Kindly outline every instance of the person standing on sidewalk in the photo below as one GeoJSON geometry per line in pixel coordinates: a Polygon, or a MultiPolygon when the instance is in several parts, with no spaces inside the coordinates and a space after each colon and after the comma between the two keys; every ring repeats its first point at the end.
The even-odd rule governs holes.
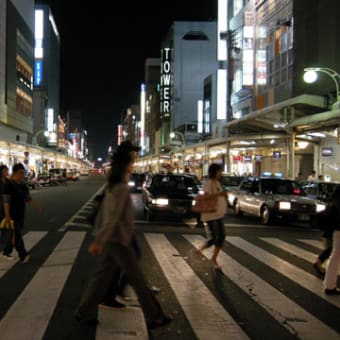
{"type": "Polygon", "coordinates": [[[201,218],[202,222],[206,222],[208,226],[210,237],[200,248],[195,251],[196,255],[200,254],[203,250],[210,247],[214,245],[213,254],[210,260],[213,268],[217,270],[221,270],[220,266],[217,262],[217,258],[220,251],[224,243],[225,235],[224,218],[227,210],[226,193],[223,189],[220,180],[222,173],[222,168],[219,164],[213,163],[209,166],[208,173],[209,179],[205,182],[203,190],[204,194],[208,195],[212,198],[217,197],[217,204],[216,211],[201,214],[201,218]]]}
{"type": "MultiPolygon", "coordinates": [[[[74,315],[77,321],[82,321],[91,324],[96,324],[98,321],[96,316],[98,305],[103,301],[115,277],[118,281],[122,271],[128,282],[135,291],[145,316],[148,329],[165,325],[171,321],[171,318],[165,316],[161,307],[157,300],[152,294],[146,283],[144,276],[138,264],[138,260],[136,254],[131,245],[134,234],[134,226],[133,221],[134,217],[133,206],[127,181],[133,169],[134,160],[130,153],[124,152],[117,152],[113,155],[110,173],[108,177],[108,184],[98,217],[96,223],[100,224],[94,240],[89,247],[89,252],[93,255],[98,255],[98,263],[96,268],[89,281],[74,315]]],[[[112,291],[113,296],[117,295],[112,291]]]]}
{"type": "Polygon", "coordinates": [[[325,292],[326,295],[340,295],[340,290],[337,286],[338,273],[340,266],[340,187],[337,187],[333,194],[331,203],[333,208],[332,219],[330,219],[330,223],[332,223],[333,232],[332,239],[332,250],[326,271],[325,276],[324,282],[325,292]]]}
{"type": "Polygon", "coordinates": [[[24,226],[25,208],[26,203],[29,203],[35,209],[40,209],[36,203],[32,198],[30,194],[27,186],[24,182],[25,176],[25,167],[20,163],[16,163],[12,169],[12,175],[5,185],[3,198],[4,202],[4,218],[7,224],[8,223],[14,222],[14,230],[8,233],[1,250],[3,251],[2,255],[11,258],[11,253],[14,247],[16,250],[22,263],[26,263],[31,258],[25,247],[22,235],[22,231],[24,226]],[[14,239],[14,242],[11,240],[14,239]]]}

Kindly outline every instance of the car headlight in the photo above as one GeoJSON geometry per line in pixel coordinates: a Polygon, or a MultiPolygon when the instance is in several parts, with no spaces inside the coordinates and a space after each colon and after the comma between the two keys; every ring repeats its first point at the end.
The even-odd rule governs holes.
{"type": "Polygon", "coordinates": [[[167,206],[168,204],[168,199],[162,198],[158,198],[156,199],[152,199],[152,204],[162,206],[167,206]]]}
{"type": "Polygon", "coordinates": [[[192,200],[192,205],[193,207],[196,203],[196,201],[194,200],[192,200]]]}
{"type": "Polygon", "coordinates": [[[279,209],[282,210],[290,210],[291,208],[291,203],[289,202],[279,202],[279,209]]]}
{"type": "Polygon", "coordinates": [[[135,184],[133,181],[129,181],[128,184],[128,186],[132,187],[136,185],[135,184]]]}
{"type": "Polygon", "coordinates": [[[235,198],[235,195],[231,193],[228,193],[228,199],[230,202],[234,202],[235,198]]]}
{"type": "Polygon", "coordinates": [[[317,203],[316,206],[316,211],[317,213],[325,210],[326,209],[326,205],[324,204],[317,203]]]}

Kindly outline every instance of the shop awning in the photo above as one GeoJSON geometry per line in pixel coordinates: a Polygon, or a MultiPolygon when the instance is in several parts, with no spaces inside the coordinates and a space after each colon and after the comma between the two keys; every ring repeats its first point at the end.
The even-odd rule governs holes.
{"type": "Polygon", "coordinates": [[[307,118],[325,108],[326,105],[324,97],[304,94],[261,109],[250,113],[238,119],[233,120],[225,124],[224,127],[232,131],[239,129],[250,131],[260,131],[267,130],[274,131],[285,130],[290,121],[294,121],[300,118],[307,118]],[[294,108],[294,112],[289,108],[294,108]]]}
{"type": "Polygon", "coordinates": [[[293,128],[298,131],[304,131],[323,128],[326,127],[338,126],[340,123],[340,109],[336,109],[338,110],[333,110],[319,113],[295,119],[292,123],[287,126],[287,128],[293,128]]]}

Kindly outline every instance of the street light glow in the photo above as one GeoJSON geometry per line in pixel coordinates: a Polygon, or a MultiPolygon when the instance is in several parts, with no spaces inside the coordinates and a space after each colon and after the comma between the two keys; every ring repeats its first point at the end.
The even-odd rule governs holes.
{"type": "Polygon", "coordinates": [[[314,70],[309,70],[304,73],[303,78],[306,83],[313,83],[317,80],[318,76],[316,71],[314,70]]]}
{"type": "Polygon", "coordinates": [[[336,102],[332,105],[332,109],[338,109],[340,106],[340,75],[334,70],[329,68],[319,67],[311,67],[309,68],[305,68],[304,71],[305,72],[303,78],[305,82],[310,83],[314,82],[317,78],[317,74],[318,72],[326,74],[331,77],[334,83],[336,90],[336,102]]]}

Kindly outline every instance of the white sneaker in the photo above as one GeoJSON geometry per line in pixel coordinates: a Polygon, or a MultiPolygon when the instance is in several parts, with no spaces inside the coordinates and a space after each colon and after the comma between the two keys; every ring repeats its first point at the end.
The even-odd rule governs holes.
{"type": "Polygon", "coordinates": [[[8,260],[14,260],[14,257],[12,255],[8,254],[6,254],[2,252],[1,255],[2,257],[8,260]]]}

